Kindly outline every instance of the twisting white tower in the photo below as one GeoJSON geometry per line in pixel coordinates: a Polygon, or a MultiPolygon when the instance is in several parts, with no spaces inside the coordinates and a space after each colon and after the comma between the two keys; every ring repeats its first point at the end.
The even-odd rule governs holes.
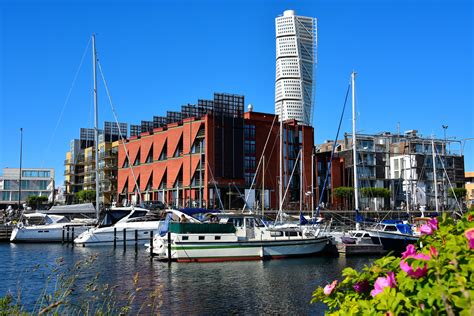
{"type": "Polygon", "coordinates": [[[313,108],[314,80],[314,72],[316,61],[317,33],[317,19],[309,17],[296,16],[294,10],[286,10],[282,16],[276,18],[276,74],[275,97],[275,113],[285,120],[290,119],[296,119],[302,124],[307,125],[311,125],[313,108]]]}

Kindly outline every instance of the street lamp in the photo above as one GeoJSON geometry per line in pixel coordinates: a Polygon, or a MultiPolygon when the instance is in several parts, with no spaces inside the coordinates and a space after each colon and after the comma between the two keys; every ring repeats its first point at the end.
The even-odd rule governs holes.
{"type": "Polygon", "coordinates": [[[444,131],[444,154],[446,154],[446,144],[447,142],[446,131],[448,127],[448,125],[442,125],[442,127],[444,131]]]}

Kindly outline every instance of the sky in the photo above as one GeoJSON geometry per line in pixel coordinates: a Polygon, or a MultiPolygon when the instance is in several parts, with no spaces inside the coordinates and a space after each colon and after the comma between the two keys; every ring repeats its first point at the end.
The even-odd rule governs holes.
{"type": "MultiPolygon", "coordinates": [[[[443,125],[447,125],[446,137],[461,142],[452,146],[452,151],[464,150],[466,171],[474,171],[474,140],[463,140],[474,137],[473,58],[473,3],[468,0],[448,0],[392,1],[384,0],[242,1],[122,1],[118,0],[48,1],[0,0],[0,169],[19,167],[20,126],[23,130],[23,167],[51,167],[56,169],[56,183],[63,183],[64,161],[71,139],[78,138],[80,127],[93,127],[92,64],[90,37],[95,32],[98,56],[107,82],[119,121],[137,125],[142,120],[151,120],[154,115],[166,115],[167,110],[178,111],[183,104],[196,103],[198,99],[213,99],[213,92],[226,92],[244,95],[246,104],[253,103],[254,111],[274,113],[275,55],[275,32],[274,19],[288,9],[294,9],[298,15],[318,17],[318,60],[316,72],[316,92],[313,122],[316,144],[335,137],[346,90],[353,70],[357,72],[357,131],[364,133],[394,132],[415,129],[424,136],[444,137],[443,125]]],[[[99,79],[99,122],[112,121],[113,117],[103,84],[99,79]]],[[[351,132],[351,118],[349,110],[343,121],[342,132],[351,132]]]]}

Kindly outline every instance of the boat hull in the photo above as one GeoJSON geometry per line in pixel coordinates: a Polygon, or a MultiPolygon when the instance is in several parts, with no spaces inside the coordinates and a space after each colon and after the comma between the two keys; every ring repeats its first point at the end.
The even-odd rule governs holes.
{"type": "MultiPolygon", "coordinates": [[[[323,251],[326,245],[330,242],[329,238],[321,237],[322,238],[291,240],[286,240],[256,241],[252,240],[248,241],[224,242],[176,242],[171,245],[171,259],[180,262],[210,262],[233,261],[244,261],[255,260],[276,259],[292,257],[298,257],[315,255],[323,251]]],[[[168,260],[167,244],[163,243],[154,250],[154,253],[159,255],[161,260],[168,260]]]]}
{"type": "Polygon", "coordinates": [[[416,243],[418,241],[418,237],[410,235],[384,232],[370,232],[370,236],[374,244],[382,244],[384,250],[388,251],[401,252],[405,251],[407,245],[416,243]]]}
{"type": "Polygon", "coordinates": [[[15,227],[12,232],[10,239],[11,242],[35,243],[56,242],[60,242],[74,239],[74,236],[77,236],[88,230],[91,226],[69,226],[69,236],[67,235],[66,228],[62,226],[52,225],[46,225],[43,227],[37,226],[27,227],[29,226],[21,227],[15,227]],[[72,229],[74,227],[74,234],[72,229]]]}
{"type": "Polygon", "coordinates": [[[123,245],[124,239],[126,244],[134,244],[135,242],[142,245],[150,241],[150,237],[152,233],[155,234],[158,232],[158,222],[148,222],[148,223],[135,226],[130,224],[126,226],[118,226],[114,232],[114,227],[94,228],[91,229],[78,236],[74,241],[75,245],[88,246],[109,246],[114,245],[114,239],[116,245],[123,245]],[[125,231],[125,238],[124,237],[124,229],[125,231]]]}

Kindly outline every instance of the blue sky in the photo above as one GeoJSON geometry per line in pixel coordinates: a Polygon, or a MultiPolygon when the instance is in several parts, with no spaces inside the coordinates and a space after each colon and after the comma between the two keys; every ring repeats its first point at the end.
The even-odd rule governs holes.
{"type": "MultiPolygon", "coordinates": [[[[120,121],[136,124],[155,115],[164,115],[167,110],[178,110],[182,104],[195,103],[198,98],[212,98],[214,92],[228,92],[246,95],[246,103],[253,103],[255,111],[274,113],[275,48],[274,18],[286,9],[294,9],[300,15],[318,17],[319,33],[316,99],[314,122],[317,143],[334,138],[344,97],[351,71],[357,70],[358,130],[365,133],[391,131],[417,129],[422,135],[444,137],[441,125],[448,125],[447,136],[458,140],[474,137],[473,62],[473,6],[471,1],[376,1],[140,1],[44,1],[0,0],[0,168],[19,166],[19,128],[24,127],[24,144],[23,167],[55,167],[58,184],[63,181],[63,163],[70,140],[79,136],[79,127],[93,127],[91,56],[88,50],[61,119],[60,115],[82,56],[92,33],[97,33],[97,49],[120,121]]],[[[100,122],[113,119],[103,86],[99,81],[100,122]]],[[[474,141],[466,141],[464,149],[467,170],[474,171],[474,141]]],[[[351,131],[350,116],[345,117],[342,131],[351,131]]]]}

